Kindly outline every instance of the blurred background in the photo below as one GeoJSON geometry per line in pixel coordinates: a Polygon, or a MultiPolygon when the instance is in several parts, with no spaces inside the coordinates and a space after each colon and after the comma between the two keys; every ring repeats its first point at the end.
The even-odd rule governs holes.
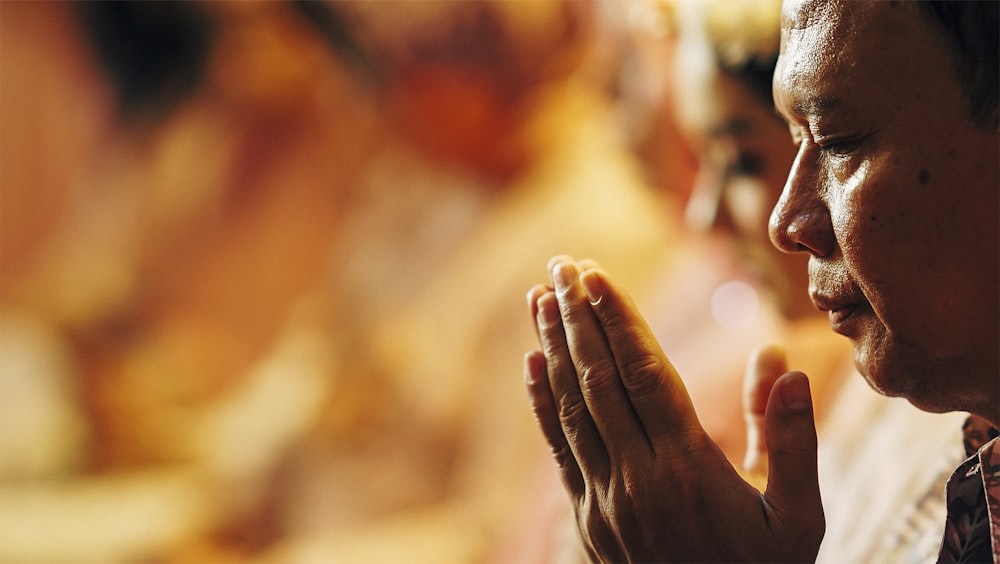
{"type": "MultiPolygon", "coordinates": [[[[537,533],[528,517],[562,496],[522,386],[522,357],[536,343],[524,296],[530,285],[547,280],[545,262],[557,253],[594,258],[633,292],[683,375],[707,349],[727,350],[723,369],[741,376],[744,353],[777,323],[725,245],[682,224],[682,212],[699,163],[671,111],[676,14],[672,3],[640,0],[394,1],[370,2],[0,2],[0,562],[550,562],[538,545],[561,540],[537,533]]],[[[717,388],[691,386],[697,403],[713,405],[717,388]]]]}

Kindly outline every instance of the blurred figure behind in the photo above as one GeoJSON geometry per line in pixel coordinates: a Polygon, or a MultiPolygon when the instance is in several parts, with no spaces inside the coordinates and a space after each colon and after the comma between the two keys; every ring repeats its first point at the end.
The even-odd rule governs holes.
{"type": "MultiPolygon", "coordinates": [[[[808,298],[807,256],[780,253],[768,240],[767,224],[797,150],[773,108],[771,80],[779,49],[780,1],[758,0],[696,2],[683,0],[672,4],[678,22],[674,85],[676,116],[699,158],[699,171],[685,210],[686,225],[694,229],[709,229],[727,236],[751,284],[763,293],[779,315],[773,337],[783,341],[791,363],[809,374],[814,397],[820,445],[820,481],[827,512],[827,532],[818,557],[820,562],[869,561],[928,561],[934,559],[944,526],[943,486],[951,470],[963,457],[959,430],[968,413],[930,414],[918,410],[904,400],[887,398],[872,391],[854,369],[849,343],[828,331],[826,315],[816,309],[808,298]],[[887,455],[911,469],[908,475],[870,462],[887,455]],[[942,453],[933,464],[926,463],[926,452],[942,453]],[[867,504],[863,510],[846,501],[867,504]]],[[[724,385],[698,397],[705,363],[693,361],[685,368],[675,359],[681,374],[685,374],[694,400],[712,408],[698,410],[710,424],[724,407],[716,399],[732,394],[724,385]]],[[[720,349],[718,340],[705,348],[702,361],[720,349]]],[[[732,460],[742,460],[742,454],[730,451],[732,460]]],[[[667,316],[660,326],[674,326],[667,316]]],[[[674,359],[668,340],[664,347],[674,359]]]]}
{"type": "MultiPolygon", "coordinates": [[[[809,374],[815,402],[820,444],[820,479],[827,510],[827,534],[819,555],[820,562],[933,560],[944,524],[943,486],[950,470],[962,457],[959,424],[968,414],[931,415],[917,410],[907,402],[877,395],[854,370],[850,343],[829,331],[826,315],[815,309],[809,300],[806,256],[783,254],[771,244],[766,231],[770,213],[781,192],[796,151],[787,130],[772,108],[771,78],[778,55],[780,0],[692,1],[677,0],[653,3],[664,10],[665,34],[672,47],[665,50],[670,71],[659,111],[672,113],[686,146],[663,146],[665,150],[694,154],[698,170],[690,190],[674,184],[660,185],[667,198],[684,201],[684,221],[689,231],[666,264],[664,277],[644,311],[664,349],[684,380],[704,427],[738,468],[744,460],[748,443],[740,392],[748,355],[760,343],[782,341],[791,364],[809,374]],[[887,455],[901,461],[911,472],[902,477],[898,467],[872,466],[887,455]],[[947,453],[935,465],[917,462],[927,451],[947,453]],[[844,499],[868,504],[865,510],[849,507],[844,499]]],[[[527,547],[525,561],[570,560],[583,557],[562,488],[553,478],[547,516],[521,529],[527,547]]],[[[670,178],[662,163],[684,162],[676,157],[642,153],[654,178],[670,178]]],[[[749,460],[767,464],[754,454],[749,460]]]]}

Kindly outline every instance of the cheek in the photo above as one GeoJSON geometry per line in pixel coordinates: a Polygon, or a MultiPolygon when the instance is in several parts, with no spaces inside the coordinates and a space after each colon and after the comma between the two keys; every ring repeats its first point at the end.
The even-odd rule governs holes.
{"type": "Polygon", "coordinates": [[[839,243],[847,258],[869,266],[873,273],[881,272],[888,278],[918,276],[934,266],[935,258],[950,241],[950,234],[943,228],[950,223],[945,216],[953,213],[954,205],[942,197],[947,191],[938,186],[929,186],[926,179],[930,171],[908,166],[906,160],[883,154],[878,158],[863,162],[842,178],[830,179],[830,185],[837,187],[830,194],[831,219],[839,243]]]}
{"type": "Polygon", "coordinates": [[[923,187],[869,183],[847,193],[832,219],[847,268],[864,293],[877,317],[895,340],[906,342],[931,355],[950,354],[961,348],[975,313],[961,297],[974,291],[968,284],[968,262],[959,258],[963,252],[959,234],[946,226],[951,225],[956,206],[940,201],[923,187]]]}
{"type": "MultiPolygon", "coordinates": [[[[931,265],[931,256],[922,245],[917,244],[926,228],[926,218],[920,217],[917,209],[908,205],[899,205],[909,197],[895,185],[878,182],[880,174],[856,175],[842,185],[844,189],[831,194],[830,208],[832,225],[845,265],[856,283],[861,288],[876,314],[891,330],[894,325],[908,325],[914,308],[910,307],[915,301],[929,300],[928,288],[921,286],[928,279],[924,276],[931,265]]],[[[869,172],[886,172],[873,169],[869,172]]]]}

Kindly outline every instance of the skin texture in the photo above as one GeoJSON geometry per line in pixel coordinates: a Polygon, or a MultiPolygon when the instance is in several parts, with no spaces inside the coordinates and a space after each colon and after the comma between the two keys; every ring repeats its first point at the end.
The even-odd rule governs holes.
{"type": "Polygon", "coordinates": [[[574,502],[578,526],[591,559],[606,561],[807,561],[815,558],[824,529],[816,466],[816,439],[808,379],[796,371],[777,378],[763,418],[769,464],[767,489],[762,493],[745,481],[702,429],[681,380],[658,345],[630,298],[591,262],[560,256],[550,261],[551,285],[534,286],[528,295],[543,350],[526,355],[525,374],[534,413],[553,452],[564,484],[574,502]]]}
{"type": "MultiPolygon", "coordinates": [[[[776,101],[799,147],[791,174],[770,221],[770,238],[784,251],[809,253],[810,294],[818,307],[832,309],[833,328],[851,338],[859,366],[876,390],[905,397],[927,410],[968,410],[997,423],[998,323],[997,134],[969,124],[943,41],[919,12],[907,4],[788,1],[783,11],[782,54],[775,79],[776,101]]],[[[590,558],[605,561],[809,561],[815,558],[825,527],[816,469],[816,436],[808,380],[799,372],[786,372],[780,352],[760,352],[749,368],[766,389],[748,392],[747,417],[760,417],[760,397],[769,396],[762,415],[768,462],[766,490],[759,492],[736,471],[702,429],[683,384],[629,298],[595,263],[559,256],[549,262],[550,282],[531,288],[527,298],[542,349],[525,357],[525,378],[532,407],[575,508],[578,528],[590,558]]]]}
{"type": "Polygon", "coordinates": [[[851,4],[848,11],[833,3],[790,3],[785,4],[781,55],[774,79],[775,100],[798,145],[798,154],[769,226],[773,242],[784,251],[809,253],[810,295],[819,309],[830,310],[833,329],[851,339],[858,368],[880,394],[905,397],[926,411],[971,411],[997,424],[1000,399],[998,335],[1000,271],[998,219],[999,151],[997,130],[978,128],[967,119],[960,86],[952,72],[943,38],[917,7],[906,3],[851,4]]]}

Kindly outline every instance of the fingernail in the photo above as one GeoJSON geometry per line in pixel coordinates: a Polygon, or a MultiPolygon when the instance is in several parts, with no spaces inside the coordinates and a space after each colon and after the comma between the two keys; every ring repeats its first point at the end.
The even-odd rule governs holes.
{"type": "Polygon", "coordinates": [[[591,304],[595,305],[599,304],[604,294],[604,284],[597,272],[593,271],[585,271],[580,278],[581,284],[591,304]]]}
{"type": "Polygon", "coordinates": [[[561,321],[557,302],[553,293],[546,293],[538,299],[537,304],[539,321],[543,326],[550,327],[555,325],[561,321]]]}
{"type": "Polygon", "coordinates": [[[577,275],[576,266],[571,263],[558,263],[553,270],[553,278],[556,291],[561,294],[565,293],[572,285],[577,275]]]}
{"type": "Polygon", "coordinates": [[[807,377],[802,372],[794,372],[786,377],[781,389],[781,398],[784,405],[787,409],[795,411],[808,410],[811,404],[811,399],[809,385],[807,377]]]}
{"type": "Polygon", "coordinates": [[[524,359],[524,377],[526,385],[533,387],[537,385],[539,381],[538,371],[535,368],[534,356],[538,353],[533,351],[525,354],[524,359]]]}
{"type": "Polygon", "coordinates": [[[548,261],[546,266],[549,271],[553,270],[557,264],[567,262],[573,262],[573,258],[568,255],[564,254],[560,254],[552,257],[548,261]]]}
{"type": "Polygon", "coordinates": [[[526,294],[526,300],[529,308],[533,308],[537,303],[537,301],[540,295],[541,286],[533,286],[526,294]]]}

